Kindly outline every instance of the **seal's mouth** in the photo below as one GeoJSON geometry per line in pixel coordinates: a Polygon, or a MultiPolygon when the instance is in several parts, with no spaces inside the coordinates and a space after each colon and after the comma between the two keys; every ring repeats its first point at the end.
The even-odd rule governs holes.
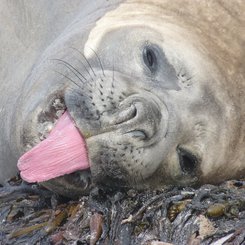
{"type": "Polygon", "coordinates": [[[87,154],[87,149],[84,136],[81,133],[77,128],[74,122],[62,101],[55,99],[52,104],[53,106],[49,108],[49,111],[40,115],[38,131],[40,142],[35,146],[20,157],[17,165],[20,171],[21,177],[28,182],[43,182],[68,174],[90,168],[89,162],[87,154]]]}

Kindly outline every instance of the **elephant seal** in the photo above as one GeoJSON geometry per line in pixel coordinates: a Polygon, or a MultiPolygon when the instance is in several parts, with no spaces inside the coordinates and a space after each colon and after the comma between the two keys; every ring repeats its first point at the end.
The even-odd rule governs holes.
{"type": "Polygon", "coordinates": [[[1,36],[1,94],[0,105],[1,123],[0,150],[1,182],[16,172],[16,164],[19,157],[40,143],[65,110],[69,114],[86,145],[89,168],[45,181],[44,185],[59,193],[69,196],[80,195],[87,191],[90,181],[97,184],[117,187],[130,186],[137,188],[156,188],[170,184],[181,186],[217,183],[227,179],[245,177],[245,125],[245,68],[244,64],[245,52],[244,48],[245,40],[245,5],[242,0],[230,1],[195,1],[183,0],[180,8],[178,0],[137,0],[113,1],[97,0],[96,4],[90,1],[67,1],[63,0],[51,4],[47,1],[30,1],[24,5],[23,2],[13,3],[6,1],[1,1],[1,21],[4,35],[1,36]]]}

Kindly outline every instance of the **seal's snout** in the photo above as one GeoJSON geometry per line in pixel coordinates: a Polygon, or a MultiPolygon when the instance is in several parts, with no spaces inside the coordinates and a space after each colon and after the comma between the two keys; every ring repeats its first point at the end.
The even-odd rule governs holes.
{"type": "Polygon", "coordinates": [[[137,109],[133,103],[132,105],[126,106],[128,107],[121,108],[121,109],[118,113],[118,115],[115,115],[115,116],[112,121],[112,124],[114,124],[118,125],[124,123],[126,123],[136,117],[137,113],[137,109]]]}
{"type": "Polygon", "coordinates": [[[113,123],[120,127],[123,132],[123,134],[128,136],[136,140],[148,140],[152,138],[156,134],[161,123],[162,113],[158,104],[153,100],[148,100],[142,97],[138,97],[132,98],[128,98],[122,105],[113,121],[113,123]]]}
{"type": "Polygon", "coordinates": [[[145,140],[153,133],[148,132],[148,130],[144,127],[142,127],[142,117],[145,112],[141,109],[142,107],[138,101],[138,103],[132,104],[126,107],[122,108],[112,122],[113,123],[119,127],[125,128],[126,131],[123,133],[133,138],[140,140],[145,140]]]}

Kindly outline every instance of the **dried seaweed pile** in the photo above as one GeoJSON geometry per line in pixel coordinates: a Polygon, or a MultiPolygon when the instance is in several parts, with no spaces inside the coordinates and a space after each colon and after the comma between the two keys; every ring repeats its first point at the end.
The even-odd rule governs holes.
{"type": "Polygon", "coordinates": [[[94,188],[89,195],[78,200],[68,200],[54,194],[37,185],[28,185],[16,178],[9,181],[6,186],[0,188],[0,244],[123,244],[155,244],[162,245],[167,243],[176,244],[208,244],[224,238],[225,244],[245,244],[245,183],[241,181],[229,181],[219,186],[205,185],[198,189],[173,187],[160,191],[150,191],[138,192],[134,190],[113,191],[94,188]]]}

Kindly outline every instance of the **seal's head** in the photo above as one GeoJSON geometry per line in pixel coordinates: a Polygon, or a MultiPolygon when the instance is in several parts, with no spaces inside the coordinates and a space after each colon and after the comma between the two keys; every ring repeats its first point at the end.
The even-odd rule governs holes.
{"type": "Polygon", "coordinates": [[[48,181],[45,185],[65,195],[83,194],[87,187],[80,186],[81,181],[92,179],[93,183],[115,186],[133,186],[137,188],[158,187],[165,184],[186,185],[193,185],[207,182],[214,183],[244,174],[244,163],[237,162],[232,153],[238,149],[235,141],[240,133],[237,127],[238,118],[230,89],[223,89],[228,83],[228,75],[222,69],[217,57],[221,51],[214,42],[212,48],[206,38],[194,30],[190,32],[186,26],[160,14],[157,6],[138,6],[137,12],[133,11],[126,3],[116,10],[110,12],[97,22],[93,29],[82,33],[78,22],[66,36],[61,38],[48,49],[41,62],[27,82],[32,88],[27,96],[35,99],[36,103],[25,107],[27,112],[23,114],[26,118],[22,135],[22,151],[26,151],[27,147],[37,144],[46,131],[46,125],[52,125],[65,109],[70,114],[86,143],[90,170],[80,171],[48,181]],[[217,56],[213,54],[215,48],[217,56]],[[45,91],[43,95],[40,91],[45,91]]]}

